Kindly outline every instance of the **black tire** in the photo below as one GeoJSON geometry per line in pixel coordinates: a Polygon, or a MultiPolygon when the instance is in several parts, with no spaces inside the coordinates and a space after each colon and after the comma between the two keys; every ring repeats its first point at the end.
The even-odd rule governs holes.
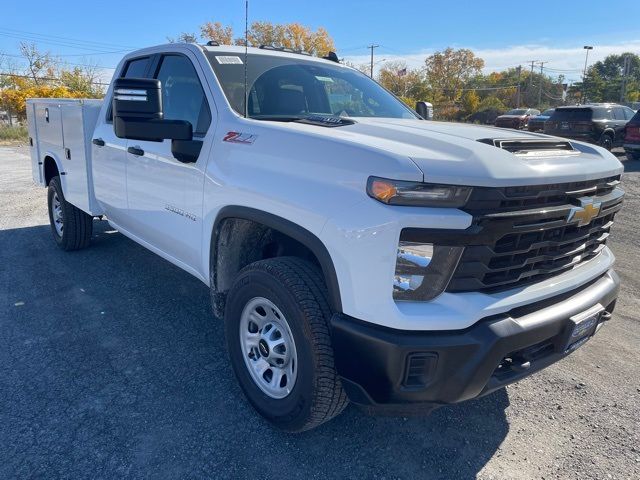
{"type": "Polygon", "coordinates": [[[331,315],[325,283],[319,270],[311,263],[295,257],[279,257],[252,263],[240,272],[229,293],[226,304],[224,321],[227,346],[232,366],[240,385],[248,400],[261,415],[279,429],[291,432],[299,432],[311,429],[335,417],[347,406],[348,400],[335,369],[328,323],[331,315]],[[253,379],[246,364],[239,337],[242,312],[248,303],[259,296],[268,299],[282,312],[291,331],[297,352],[297,379],[290,393],[283,398],[277,399],[266,395],[253,379]]]}
{"type": "Polygon", "coordinates": [[[613,137],[608,133],[604,133],[601,137],[599,143],[599,145],[609,151],[613,148],[613,137]]]}
{"type": "Polygon", "coordinates": [[[61,186],[60,178],[56,176],[51,179],[48,188],[48,204],[49,218],[53,236],[58,246],[65,251],[79,250],[88,246],[92,235],[93,217],[66,201],[61,186]],[[62,229],[60,234],[55,226],[54,215],[54,198],[57,198],[60,204],[60,208],[62,215],[62,229]]]}

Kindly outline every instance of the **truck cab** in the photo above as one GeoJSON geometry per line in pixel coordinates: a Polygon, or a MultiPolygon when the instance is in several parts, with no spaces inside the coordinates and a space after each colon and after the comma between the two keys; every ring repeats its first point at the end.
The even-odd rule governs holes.
{"type": "Polygon", "coordinates": [[[213,316],[223,320],[232,367],[247,398],[257,411],[279,428],[295,432],[312,428],[337,415],[350,401],[376,411],[424,410],[485,395],[558,361],[585,343],[611,317],[620,284],[606,240],[624,195],[618,184],[623,167],[613,155],[597,146],[531,133],[496,128],[426,121],[367,76],[336,62],[282,49],[170,44],[140,50],[123,57],[103,102],[30,100],[28,111],[35,182],[47,187],[53,238],[66,251],[89,246],[94,216],[106,219],[115,229],[201,280],[211,288],[213,316]],[[78,145],[69,142],[62,132],[76,132],[78,145]],[[44,123],[57,131],[49,139],[40,126],[44,123]]]}

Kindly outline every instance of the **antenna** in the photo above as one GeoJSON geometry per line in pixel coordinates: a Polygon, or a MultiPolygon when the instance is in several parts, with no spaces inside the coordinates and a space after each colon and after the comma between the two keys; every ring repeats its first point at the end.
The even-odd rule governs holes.
{"type": "Polygon", "coordinates": [[[248,97],[247,74],[248,45],[248,21],[249,1],[245,0],[245,38],[244,73],[244,117],[247,118],[248,108],[248,97]]]}

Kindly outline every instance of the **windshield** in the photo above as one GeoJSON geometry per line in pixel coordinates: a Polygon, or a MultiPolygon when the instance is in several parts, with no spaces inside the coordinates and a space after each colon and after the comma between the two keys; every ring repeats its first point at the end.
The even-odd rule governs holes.
{"type": "Polygon", "coordinates": [[[555,109],[548,109],[541,113],[542,116],[550,116],[554,113],[555,109]]]}
{"type": "MultiPolygon", "coordinates": [[[[247,61],[247,74],[248,96],[247,115],[252,118],[282,120],[308,117],[314,115],[328,115],[344,117],[376,117],[416,119],[417,115],[396,98],[364,74],[349,68],[299,58],[249,54],[247,61]]],[[[244,115],[244,55],[217,52],[207,52],[208,58],[232,108],[240,114],[244,115]]]]}
{"type": "Polygon", "coordinates": [[[527,113],[527,109],[512,109],[505,114],[508,115],[524,115],[527,113]]]}

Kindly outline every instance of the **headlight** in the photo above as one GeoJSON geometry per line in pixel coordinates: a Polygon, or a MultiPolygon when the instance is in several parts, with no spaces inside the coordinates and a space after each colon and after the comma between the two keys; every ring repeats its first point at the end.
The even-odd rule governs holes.
{"type": "Polygon", "coordinates": [[[441,207],[461,207],[465,205],[473,188],[466,186],[461,186],[392,180],[372,176],[368,178],[367,189],[368,195],[382,203],[395,205],[441,207]]]}
{"type": "Polygon", "coordinates": [[[423,243],[410,242],[401,240],[398,247],[395,273],[393,284],[393,298],[397,300],[418,301],[427,301],[433,299],[445,290],[457,265],[463,250],[463,247],[449,247],[423,243]]]}

